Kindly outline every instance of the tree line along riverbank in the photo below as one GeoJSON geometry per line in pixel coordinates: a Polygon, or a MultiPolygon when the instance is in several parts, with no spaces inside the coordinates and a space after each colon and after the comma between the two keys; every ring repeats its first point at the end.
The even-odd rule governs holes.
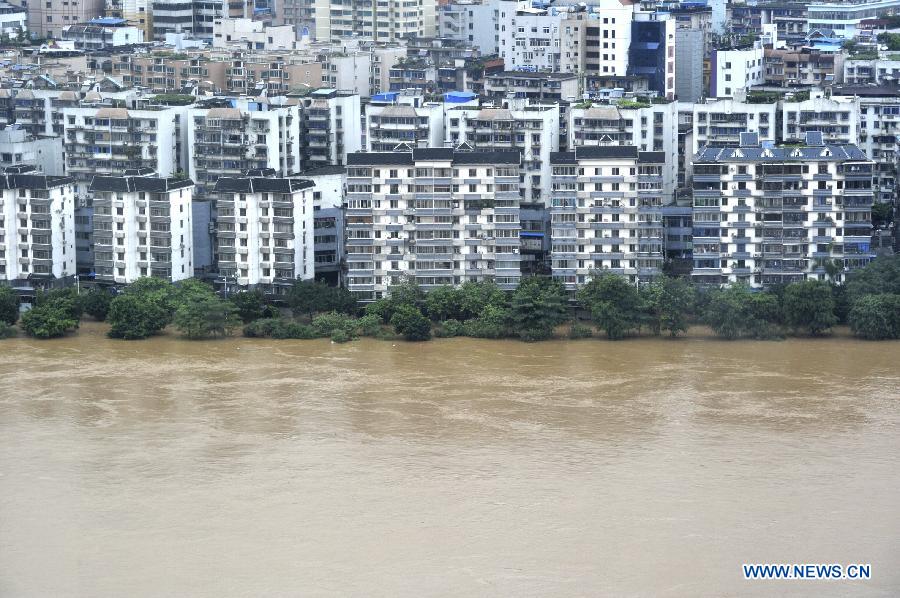
{"type": "Polygon", "coordinates": [[[806,281],[760,291],[738,284],[723,288],[697,288],[684,278],[662,277],[638,289],[621,276],[599,272],[576,293],[574,303],[558,281],[543,276],[525,277],[515,291],[505,292],[491,282],[468,282],[458,287],[437,287],[426,292],[408,280],[392,287],[390,296],[361,307],[347,290],[309,281],[296,281],[285,297],[288,308],[273,307],[261,291],[244,291],[223,300],[210,286],[193,279],[173,284],[160,279],[141,278],[115,296],[98,287],[80,295],[72,288],[38,294],[33,308],[20,315],[17,295],[7,287],[0,287],[0,338],[14,336],[19,332],[34,338],[54,338],[75,332],[84,316],[109,323],[108,337],[133,341],[159,334],[170,326],[186,339],[206,339],[240,334],[253,338],[294,339],[329,338],[335,342],[347,342],[362,336],[423,342],[434,337],[516,338],[525,341],[539,341],[562,336],[575,339],[599,336],[613,341],[640,335],[682,336],[692,324],[707,325],[716,336],[727,339],[776,339],[788,336],[827,336],[839,324],[847,324],[854,335],[867,340],[900,339],[900,256],[882,257],[852,275],[844,286],[821,281],[806,281]]]}

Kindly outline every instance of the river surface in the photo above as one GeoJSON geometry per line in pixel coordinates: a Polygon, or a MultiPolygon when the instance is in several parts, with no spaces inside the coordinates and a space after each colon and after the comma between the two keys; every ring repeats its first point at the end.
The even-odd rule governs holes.
{"type": "Polygon", "coordinates": [[[192,342],[166,336],[135,343],[105,339],[101,325],[86,325],[73,337],[54,341],[0,340],[0,597],[566,596],[900,596],[900,343],[865,343],[850,339],[726,342],[700,338],[671,340],[517,342],[453,339],[423,343],[235,340],[192,342]],[[741,563],[872,563],[870,581],[744,581],[741,569],[741,563]]]}

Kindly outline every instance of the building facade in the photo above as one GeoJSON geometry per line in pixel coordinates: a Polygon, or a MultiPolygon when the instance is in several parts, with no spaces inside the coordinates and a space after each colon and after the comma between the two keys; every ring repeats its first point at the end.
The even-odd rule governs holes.
{"type": "Polygon", "coordinates": [[[46,176],[29,166],[8,167],[0,176],[0,280],[11,281],[28,279],[34,281],[61,279],[74,275],[76,271],[75,231],[74,222],[75,197],[71,177],[46,176]]]}
{"type": "Polygon", "coordinates": [[[742,282],[755,287],[795,282],[807,279],[844,281],[846,273],[864,266],[874,257],[871,247],[871,224],[873,164],[859,148],[851,145],[825,145],[818,134],[809,133],[806,145],[797,147],[760,147],[755,136],[749,135],[741,146],[728,148],[705,148],[695,157],[693,184],[693,280],[698,283],[715,284],[742,282]]]}
{"type": "Polygon", "coordinates": [[[99,283],[114,284],[128,284],[142,277],[152,276],[174,282],[194,276],[193,249],[192,202],[193,184],[191,180],[156,177],[153,172],[126,171],[123,176],[95,176],[89,186],[93,197],[93,231],[95,280],[99,283]]]}
{"type": "Polygon", "coordinates": [[[222,177],[217,180],[215,188],[217,196],[217,243],[218,269],[222,282],[248,288],[259,288],[276,296],[283,295],[296,279],[312,279],[315,273],[314,254],[314,210],[312,196],[313,182],[304,179],[276,177],[272,170],[249,171],[245,177],[222,177]]]}
{"type": "Polygon", "coordinates": [[[665,157],[662,152],[641,152],[634,146],[581,146],[573,151],[554,153],[551,158],[553,181],[551,213],[552,273],[570,292],[589,281],[593,273],[602,270],[626,276],[630,282],[637,284],[648,282],[661,273],[664,256],[664,242],[662,212],[663,198],[662,173],[665,157]]]}
{"type": "Polygon", "coordinates": [[[458,285],[464,282],[492,280],[505,289],[515,289],[521,277],[519,171],[521,155],[513,151],[458,151],[448,148],[423,148],[409,152],[361,153],[349,155],[346,203],[346,250],[348,287],[361,301],[371,301],[390,294],[390,286],[408,276],[425,289],[441,285],[458,285]]]}

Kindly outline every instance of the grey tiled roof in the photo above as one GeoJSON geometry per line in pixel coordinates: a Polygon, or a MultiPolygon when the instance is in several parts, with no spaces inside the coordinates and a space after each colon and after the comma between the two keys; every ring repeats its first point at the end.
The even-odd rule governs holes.
{"type": "Polygon", "coordinates": [[[733,147],[723,148],[706,146],[700,149],[695,158],[694,162],[763,162],[770,161],[774,162],[793,161],[801,162],[812,161],[825,161],[868,160],[866,154],[855,145],[835,145],[829,144],[822,146],[807,146],[764,148],[760,147],[733,147]]]}

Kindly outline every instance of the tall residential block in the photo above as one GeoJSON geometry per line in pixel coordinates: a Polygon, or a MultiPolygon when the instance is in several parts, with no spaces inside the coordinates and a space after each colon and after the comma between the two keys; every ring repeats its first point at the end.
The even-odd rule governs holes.
{"type": "Polygon", "coordinates": [[[75,196],[71,177],[44,175],[30,166],[7,167],[0,175],[0,280],[49,280],[65,278],[76,273],[75,229],[74,220],[75,196]]]}
{"type": "Polygon", "coordinates": [[[804,146],[761,147],[755,135],[744,135],[740,147],[702,149],[694,160],[693,199],[693,279],[699,283],[745,282],[755,287],[793,282],[807,279],[844,281],[846,273],[866,265],[874,256],[870,244],[872,229],[871,225],[873,164],[857,146],[824,144],[820,133],[809,132],[804,146]]]}
{"type": "Polygon", "coordinates": [[[226,285],[235,284],[241,287],[258,288],[275,295],[283,295],[295,279],[311,279],[314,275],[314,210],[312,194],[313,182],[305,179],[278,177],[273,170],[250,171],[244,176],[219,178],[216,183],[217,204],[217,249],[219,274],[226,285]]]}
{"type": "Polygon", "coordinates": [[[513,151],[458,151],[448,148],[422,148],[410,152],[358,153],[348,157],[346,208],[346,253],[349,289],[361,300],[370,301],[389,294],[391,286],[407,275],[425,288],[441,285],[457,285],[467,281],[493,280],[503,289],[515,289],[521,277],[519,176],[521,153],[513,151]]]}
{"type": "Polygon", "coordinates": [[[128,170],[121,176],[95,176],[89,188],[93,196],[94,262],[95,279],[99,283],[128,284],[141,277],[151,276],[171,281],[182,280],[194,276],[193,251],[192,202],[193,182],[187,179],[158,177],[151,171],[128,170]]]}
{"type": "Polygon", "coordinates": [[[664,251],[662,211],[664,152],[640,152],[636,146],[580,146],[573,151],[555,153],[550,157],[553,174],[551,211],[552,241],[552,274],[570,291],[589,281],[594,272],[601,270],[623,275],[635,284],[648,282],[661,273],[664,251]]]}

